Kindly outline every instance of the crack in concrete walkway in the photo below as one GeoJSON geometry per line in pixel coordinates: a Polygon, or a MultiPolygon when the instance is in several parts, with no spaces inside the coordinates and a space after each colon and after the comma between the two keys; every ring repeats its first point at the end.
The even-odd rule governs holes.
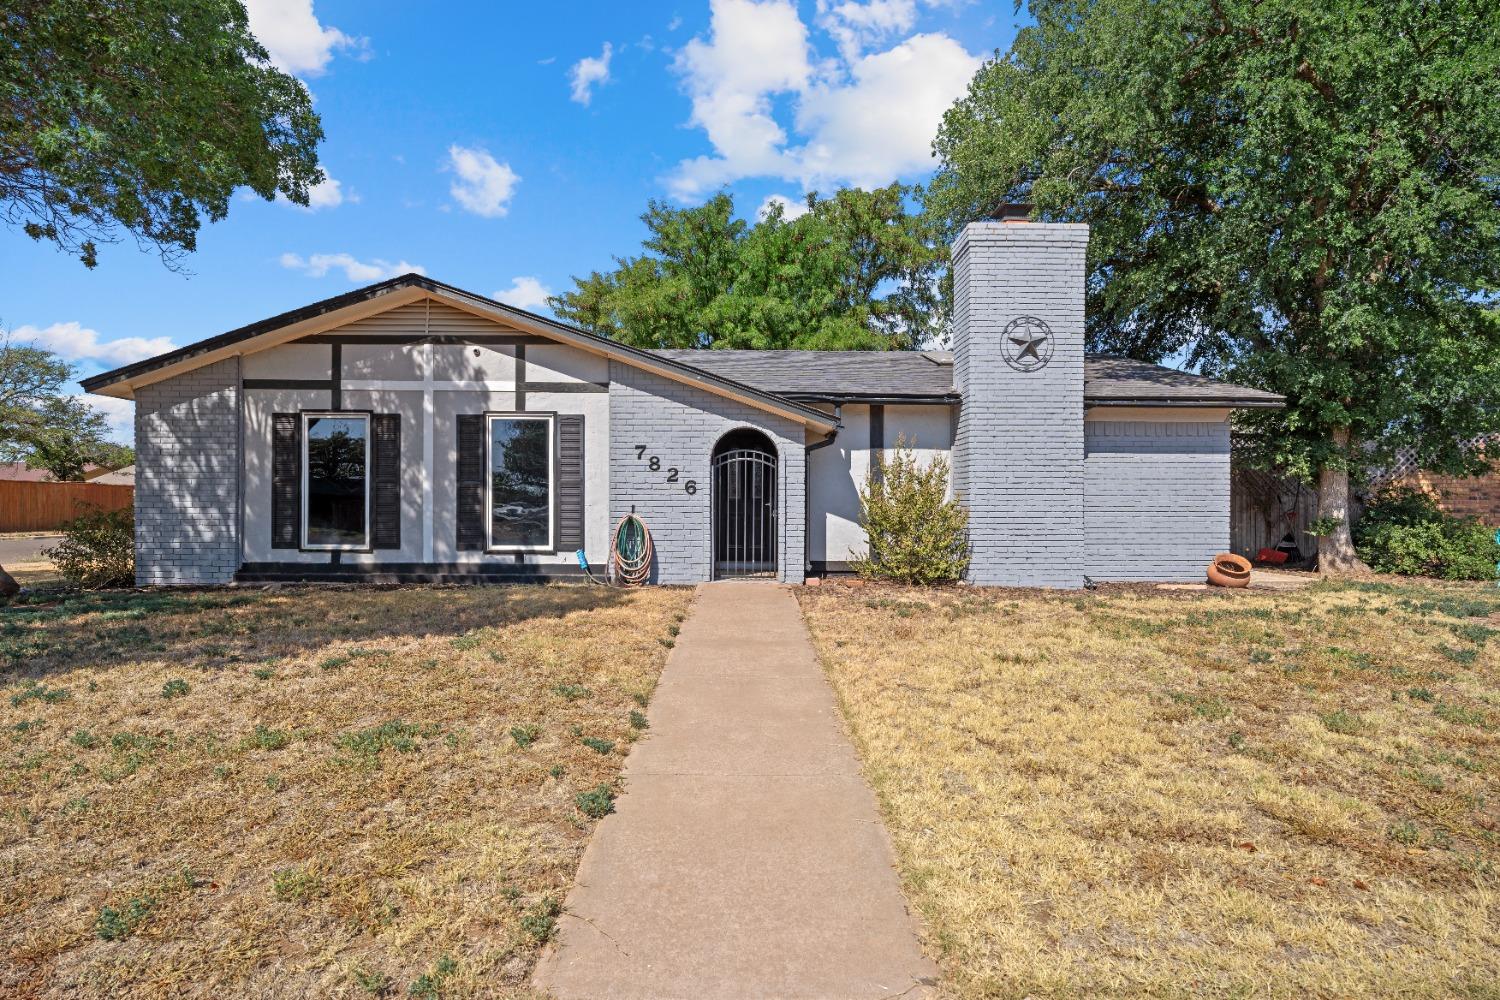
{"type": "Polygon", "coordinates": [[[882,998],[924,996],[937,971],[921,952],[892,864],[890,845],[792,594],[784,587],[761,583],[718,583],[702,586],[652,701],[648,736],[633,750],[625,768],[626,790],[591,840],[559,924],[558,944],[540,961],[533,983],[561,998],[882,998]]]}

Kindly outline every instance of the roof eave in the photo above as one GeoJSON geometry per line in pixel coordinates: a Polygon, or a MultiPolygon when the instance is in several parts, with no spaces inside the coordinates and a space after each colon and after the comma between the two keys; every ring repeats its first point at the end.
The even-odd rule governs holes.
{"type": "Polygon", "coordinates": [[[785,398],[807,403],[854,404],[905,405],[954,405],[962,400],[957,392],[944,394],[888,394],[866,393],[779,393],[785,398]]]}
{"type": "Polygon", "coordinates": [[[1153,397],[1096,397],[1085,395],[1085,407],[1106,406],[1133,407],[1179,407],[1246,408],[1281,408],[1286,405],[1284,398],[1206,397],[1175,397],[1169,398],[1153,397]]]}

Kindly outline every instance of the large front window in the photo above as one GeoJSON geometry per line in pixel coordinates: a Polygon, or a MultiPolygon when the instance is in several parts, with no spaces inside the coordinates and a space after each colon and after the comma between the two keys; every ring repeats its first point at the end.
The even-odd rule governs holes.
{"type": "Polygon", "coordinates": [[[369,417],[361,414],[330,413],[326,414],[304,414],[304,545],[309,548],[360,549],[368,547],[369,417]]]}
{"type": "Polygon", "coordinates": [[[552,545],[552,421],[550,416],[491,415],[488,422],[489,516],[489,548],[494,549],[550,549],[552,545]]]}

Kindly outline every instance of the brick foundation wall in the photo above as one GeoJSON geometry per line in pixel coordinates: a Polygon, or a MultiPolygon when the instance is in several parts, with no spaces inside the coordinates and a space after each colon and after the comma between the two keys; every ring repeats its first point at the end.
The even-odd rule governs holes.
{"type": "Polygon", "coordinates": [[[240,459],[239,444],[240,375],[238,359],[228,359],[136,391],[136,473],[135,501],[137,584],[207,585],[230,582],[239,564],[238,508],[240,459]]]}

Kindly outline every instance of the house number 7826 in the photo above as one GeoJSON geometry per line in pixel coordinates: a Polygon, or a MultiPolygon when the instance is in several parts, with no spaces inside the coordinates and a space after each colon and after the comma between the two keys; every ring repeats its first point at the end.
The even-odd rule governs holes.
{"type": "MultiPolygon", "coordinates": [[[[688,495],[695,495],[698,489],[696,481],[691,479],[681,480],[680,476],[680,470],[676,467],[666,467],[665,481],[669,483],[677,483],[681,481],[683,490],[688,495]]],[[[639,444],[635,446],[637,459],[644,462],[651,472],[662,472],[663,468],[661,460],[657,455],[646,456],[649,446],[639,444]]]]}

